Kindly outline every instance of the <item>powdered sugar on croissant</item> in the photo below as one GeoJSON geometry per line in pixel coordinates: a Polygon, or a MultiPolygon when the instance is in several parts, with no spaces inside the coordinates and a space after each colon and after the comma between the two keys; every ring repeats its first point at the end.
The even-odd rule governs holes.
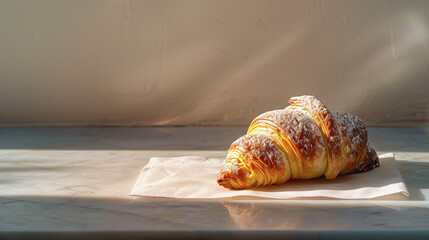
{"type": "Polygon", "coordinates": [[[348,113],[337,112],[331,113],[326,106],[313,96],[302,96],[289,99],[291,104],[286,109],[270,111],[262,114],[255,118],[250,125],[247,134],[236,140],[231,146],[228,152],[226,162],[217,179],[218,184],[227,188],[236,189],[242,189],[251,187],[284,183],[290,179],[309,179],[324,176],[329,179],[334,179],[339,174],[344,174],[369,170],[379,165],[377,153],[369,146],[366,128],[361,119],[348,113]]]}

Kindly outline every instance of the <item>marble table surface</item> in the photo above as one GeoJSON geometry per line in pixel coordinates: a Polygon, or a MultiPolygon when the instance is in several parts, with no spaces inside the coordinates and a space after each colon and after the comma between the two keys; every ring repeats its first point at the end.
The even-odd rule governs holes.
{"type": "Polygon", "coordinates": [[[135,128],[83,127],[53,128],[0,128],[0,236],[15,239],[58,236],[62,238],[88,238],[99,237],[115,239],[126,238],[211,238],[230,237],[252,239],[261,238],[315,238],[374,237],[391,239],[409,237],[427,239],[429,235],[429,127],[385,128],[369,128],[370,142],[379,153],[394,152],[398,163],[398,167],[411,194],[411,198],[395,195],[368,200],[306,199],[275,200],[255,199],[190,200],[156,198],[130,197],[129,193],[141,170],[151,157],[195,155],[213,157],[224,157],[231,142],[245,133],[246,127],[163,127],[135,128]]]}

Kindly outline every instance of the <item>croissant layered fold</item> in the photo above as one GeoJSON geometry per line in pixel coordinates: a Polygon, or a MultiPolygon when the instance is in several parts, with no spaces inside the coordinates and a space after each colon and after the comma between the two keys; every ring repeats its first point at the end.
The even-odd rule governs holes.
{"type": "Polygon", "coordinates": [[[336,112],[330,112],[326,106],[313,96],[291,97],[289,106],[282,110],[275,110],[264,113],[255,118],[250,125],[247,134],[236,140],[231,146],[227,154],[226,162],[217,179],[218,184],[224,187],[232,189],[243,189],[255,186],[260,186],[284,183],[290,179],[309,179],[324,176],[328,179],[335,179],[338,175],[366,171],[379,166],[378,156],[374,149],[369,146],[366,127],[361,119],[348,113],[336,112]]]}

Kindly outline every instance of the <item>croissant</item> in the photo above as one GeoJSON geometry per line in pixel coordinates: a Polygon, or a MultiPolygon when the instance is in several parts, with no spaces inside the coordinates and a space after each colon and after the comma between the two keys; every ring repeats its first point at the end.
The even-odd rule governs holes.
{"type": "Polygon", "coordinates": [[[227,154],[225,165],[217,177],[217,183],[225,188],[236,189],[242,189],[257,186],[280,184],[292,179],[309,179],[324,176],[328,179],[334,179],[339,175],[367,171],[379,166],[379,159],[377,154],[368,142],[368,135],[366,127],[361,119],[351,114],[340,112],[330,112],[324,104],[313,96],[306,96],[294,97],[289,100],[290,105],[284,109],[271,111],[261,114],[253,120],[248,129],[247,134],[233,142],[227,154]]]}

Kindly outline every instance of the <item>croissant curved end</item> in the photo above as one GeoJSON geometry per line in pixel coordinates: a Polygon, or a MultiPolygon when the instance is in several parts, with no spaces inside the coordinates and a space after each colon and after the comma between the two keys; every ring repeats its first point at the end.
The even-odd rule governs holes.
{"type": "Polygon", "coordinates": [[[368,151],[368,155],[369,164],[367,164],[366,170],[369,170],[375,168],[380,166],[378,154],[376,152],[372,147],[369,147],[368,151]],[[368,168],[369,166],[369,169],[368,168]]]}
{"type": "Polygon", "coordinates": [[[232,183],[231,182],[230,178],[227,177],[226,174],[222,173],[217,177],[217,183],[221,186],[225,187],[226,188],[234,189],[234,187],[232,183]]]}
{"type": "Polygon", "coordinates": [[[362,157],[359,166],[355,169],[354,173],[361,172],[365,172],[373,169],[380,166],[378,154],[376,152],[368,143],[366,148],[367,148],[362,157]]]}
{"type": "Polygon", "coordinates": [[[231,189],[242,189],[246,188],[248,184],[246,181],[250,172],[248,169],[240,167],[234,166],[233,167],[229,166],[225,166],[221,171],[218,176],[217,179],[217,183],[221,186],[231,189]],[[235,173],[232,172],[231,169],[234,169],[235,173]]]}

